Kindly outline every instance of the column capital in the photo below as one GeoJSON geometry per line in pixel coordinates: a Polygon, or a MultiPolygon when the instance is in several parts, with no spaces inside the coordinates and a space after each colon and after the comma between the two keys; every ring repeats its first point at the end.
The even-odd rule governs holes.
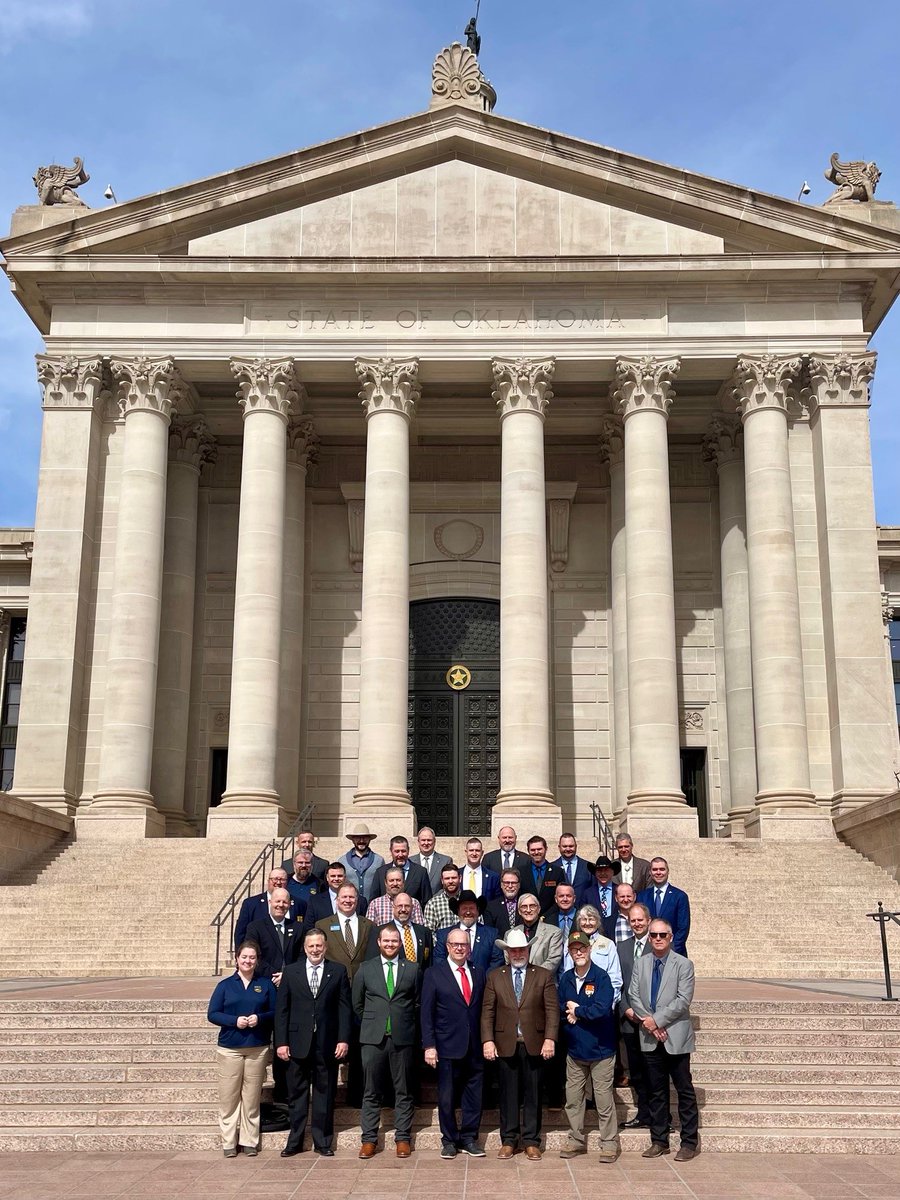
{"type": "Polygon", "coordinates": [[[660,411],[667,417],[674,397],[673,380],[680,370],[681,358],[662,359],[648,356],[637,359],[620,357],[616,359],[612,398],[620,415],[625,419],[640,411],[660,411]]]}
{"type": "Polygon", "coordinates": [[[712,418],[703,436],[701,443],[701,452],[704,460],[715,464],[718,469],[729,463],[741,460],[743,456],[743,427],[739,417],[722,414],[718,414],[712,418]]]}
{"type": "Polygon", "coordinates": [[[516,359],[494,358],[491,365],[494,384],[492,395],[496,403],[502,419],[517,411],[533,412],[543,418],[553,395],[551,386],[556,364],[556,359],[516,359]]]}
{"type": "Polygon", "coordinates": [[[36,355],[38,380],[43,390],[42,408],[47,409],[91,409],[97,412],[110,389],[109,373],[101,356],[64,356],[36,355]]]}
{"type": "Polygon", "coordinates": [[[308,416],[290,418],[287,428],[287,452],[288,462],[301,467],[304,471],[317,460],[320,439],[311,420],[308,416]]]}
{"type": "Polygon", "coordinates": [[[168,422],[173,409],[181,397],[189,394],[188,386],[176,368],[172,357],[156,359],[140,356],[132,359],[110,358],[110,367],[116,386],[116,398],[121,415],[126,418],[130,412],[137,411],[153,412],[168,422]]]}
{"type": "Polygon", "coordinates": [[[611,467],[621,465],[624,461],[624,419],[620,416],[605,413],[601,418],[600,431],[598,441],[600,458],[611,467]]]}
{"type": "Polygon", "coordinates": [[[396,360],[390,357],[375,359],[359,357],[354,360],[354,366],[360,385],[359,398],[365,410],[367,419],[382,411],[396,412],[410,420],[422,392],[418,382],[419,359],[396,360]]]}
{"type": "Polygon", "coordinates": [[[230,368],[239,386],[236,394],[245,420],[252,412],[263,411],[275,413],[286,421],[301,407],[305,399],[305,390],[297,375],[293,359],[288,358],[273,360],[265,358],[236,358],[229,360],[230,368]]]}
{"type": "Polygon", "coordinates": [[[754,412],[763,409],[778,409],[790,415],[796,399],[794,391],[802,365],[802,356],[778,356],[770,354],[758,356],[739,356],[728,388],[744,422],[754,412]]]}
{"type": "Polygon", "coordinates": [[[171,420],[169,434],[169,454],[172,461],[190,465],[199,471],[204,465],[216,461],[218,447],[215,439],[209,431],[205,418],[201,416],[186,418],[175,415],[171,420]]]}
{"type": "Polygon", "coordinates": [[[803,398],[811,412],[827,407],[870,407],[869,386],[874,375],[877,357],[876,352],[866,352],[859,354],[839,354],[827,356],[808,356],[808,386],[803,389],[803,398]]]}

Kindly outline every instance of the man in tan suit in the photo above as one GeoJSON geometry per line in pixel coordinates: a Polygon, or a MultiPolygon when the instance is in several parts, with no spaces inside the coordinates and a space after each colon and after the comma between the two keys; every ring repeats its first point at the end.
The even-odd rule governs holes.
{"type": "Polygon", "coordinates": [[[498,944],[507,954],[509,963],[489,973],[486,981],[481,1022],[481,1033],[485,1060],[498,1063],[501,1150],[497,1157],[510,1160],[523,1142],[527,1159],[538,1160],[542,1157],[540,1148],[542,1109],[541,1083],[542,1061],[553,1059],[560,1018],[559,1001],[553,975],[545,969],[528,963],[531,944],[522,928],[514,928],[498,944]]]}
{"type": "MultiPolygon", "coordinates": [[[[317,921],[315,928],[324,933],[326,940],[325,956],[327,960],[344,966],[351,982],[377,941],[375,926],[366,918],[357,914],[358,888],[352,883],[345,882],[338,889],[335,914],[317,921]]],[[[347,1084],[347,1103],[352,1107],[360,1107],[362,1102],[363,1082],[358,1020],[354,1017],[349,1046],[347,1084]]]]}

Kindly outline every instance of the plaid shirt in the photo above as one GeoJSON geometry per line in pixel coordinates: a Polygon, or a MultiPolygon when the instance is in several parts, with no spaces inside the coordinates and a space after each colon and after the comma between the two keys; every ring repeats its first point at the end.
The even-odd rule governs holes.
{"type": "Polygon", "coordinates": [[[448,894],[443,888],[427,902],[424,911],[424,923],[430,930],[435,931],[449,927],[457,923],[458,919],[453,913],[450,907],[448,894]]]}
{"type": "MultiPolygon", "coordinates": [[[[376,926],[393,923],[394,919],[392,898],[386,895],[370,901],[365,914],[366,918],[376,926]]],[[[419,900],[412,899],[412,909],[410,919],[412,923],[424,924],[424,916],[419,900]]]]}

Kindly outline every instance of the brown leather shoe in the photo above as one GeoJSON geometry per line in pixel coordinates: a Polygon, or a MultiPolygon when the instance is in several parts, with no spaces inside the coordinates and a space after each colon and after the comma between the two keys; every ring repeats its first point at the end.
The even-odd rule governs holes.
{"type": "Polygon", "coordinates": [[[616,1162],[620,1155],[620,1150],[618,1149],[602,1150],[602,1148],[598,1156],[598,1161],[602,1163],[611,1164],[616,1162]]]}
{"type": "Polygon", "coordinates": [[[587,1153],[587,1147],[586,1143],[576,1143],[569,1141],[559,1153],[560,1159],[568,1160],[587,1153]]]}
{"type": "Polygon", "coordinates": [[[684,1162],[689,1161],[696,1157],[699,1153],[699,1147],[682,1146],[675,1155],[674,1161],[679,1162],[684,1162]]]}
{"type": "Polygon", "coordinates": [[[399,1158],[409,1158],[411,1155],[411,1146],[409,1141],[396,1141],[396,1156],[399,1158]]]}
{"type": "Polygon", "coordinates": [[[361,1145],[358,1158],[363,1159],[370,1159],[374,1157],[377,1152],[377,1144],[369,1142],[365,1142],[361,1145]]]}
{"type": "Polygon", "coordinates": [[[503,1144],[498,1153],[498,1159],[507,1160],[512,1159],[516,1152],[516,1147],[509,1144],[503,1144]]]}
{"type": "Polygon", "coordinates": [[[527,1146],[525,1149],[525,1155],[526,1159],[533,1161],[541,1160],[542,1156],[542,1152],[538,1146],[527,1146]]]}
{"type": "Polygon", "coordinates": [[[668,1155],[670,1151],[668,1145],[664,1145],[656,1142],[651,1142],[650,1146],[642,1152],[642,1157],[647,1158],[654,1158],[668,1155]]]}

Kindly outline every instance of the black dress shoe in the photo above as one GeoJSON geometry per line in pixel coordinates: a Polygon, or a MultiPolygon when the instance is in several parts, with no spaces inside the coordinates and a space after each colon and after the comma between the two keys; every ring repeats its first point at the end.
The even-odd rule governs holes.
{"type": "Polygon", "coordinates": [[[315,1147],[315,1153],[323,1157],[334,1157],[334,1150],[328,1147],[315,1147]]]}
{"type": "Polygon", "coordinates": [[[639,1117],[635,1117],[619,1124],[619,1129],[630,1129],[647,1128],[649,1127],[649,1123],[638,1118],[639,1117]]]}
{"type": "Polygon", "coordinates": [[[302,1153],[302,1146],[292,1147],[286,1147],[280,1152],[280,1157],[285,1158],[289,1158],[298,1155],[302,1153]]]}

